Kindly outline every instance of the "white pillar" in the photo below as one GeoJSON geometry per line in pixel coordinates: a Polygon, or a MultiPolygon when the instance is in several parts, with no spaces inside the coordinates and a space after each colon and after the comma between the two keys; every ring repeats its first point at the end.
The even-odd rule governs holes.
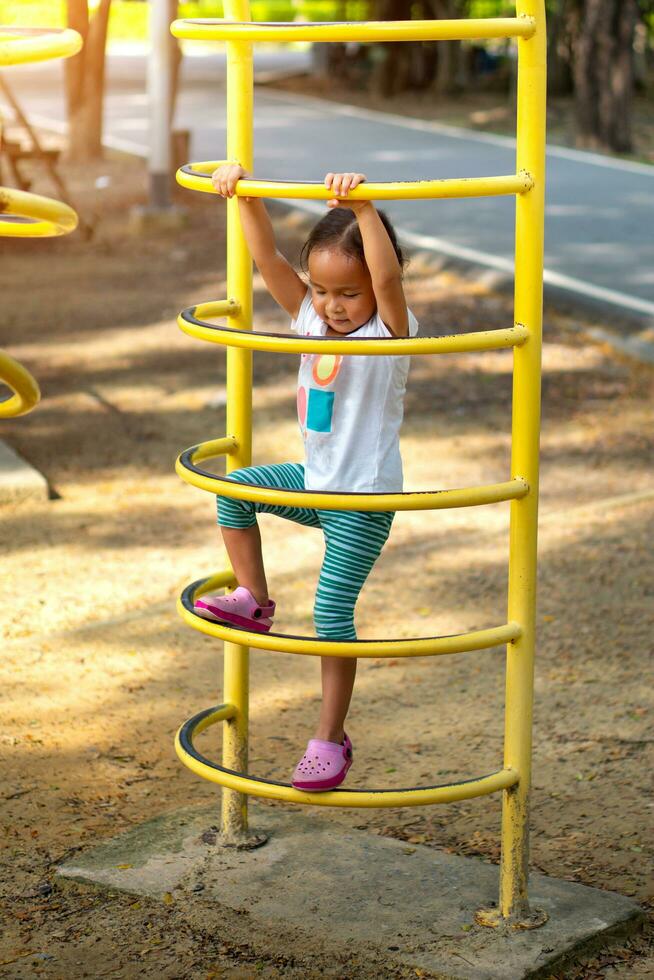
{"type": "Polygon", "coordinates": [[[170,25],[170,5],[168,0],[150,0],[150,48],[148,61],[147,84],[150,123],[149,186],[149,206],[153,209],[167,209],[170,205],[171,155],[171,138],[170,99],[172,70],[171,59],[172,48],[169,37],[170,25]]]}

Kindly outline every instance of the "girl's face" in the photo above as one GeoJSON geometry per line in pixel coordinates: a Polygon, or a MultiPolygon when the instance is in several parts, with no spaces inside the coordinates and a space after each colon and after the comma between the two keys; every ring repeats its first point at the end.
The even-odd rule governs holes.
{"type": "Polygon", "coordinates": [[[336,333],[348,334],[366,323],[376,311],[376,302],[368,269],[357,259],[339,250],[313,249],[308,257],[308,268],[313,305],[318,315],[336,333]]]}

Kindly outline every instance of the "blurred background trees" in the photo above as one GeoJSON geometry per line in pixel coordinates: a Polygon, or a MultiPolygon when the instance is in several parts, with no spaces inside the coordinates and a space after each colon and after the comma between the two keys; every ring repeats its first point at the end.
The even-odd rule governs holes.
{"type": "Polygon", "coordinates": [[[105,51],[111,0],[100,0],[93,13],[90,12],[87,0],[67,0],[67,25],[80,33],[84,40],[84,44],[79,54],[65,62],[65,85],[69,131],[68,153],[73,158],[83,162],[100,157],[102,153],[102,113],[104,85],[105,51]]]}
{"type": "MultiPolygon", "coordinates": [[[[550,95],[570,100],[574,108],[575,140],[582,147],[627,153],[633,149],[632,110],[635,93],[654,95],[654,0],[546,0],[548,19],[548,66],[550,95]]],[[[347,88],[363,90],[383,98],[414,92],[438,105],[439,99],[455,99],[460,93],[484,91],[511,96],[514,88],[515,45],[501,41],[359,45],[354,43],[313,46],[315,70],[327,81],[347,88]]],[[[79,31],[85,39],[84,51],[66,63],[67,98],[71,128],[71,154],[78,159],[89,159],[101,153],[102,96],[104,81],[104,53],[107,34],[114,39],[147,41],[148,0],[0,0],[0,22],[56,25],[57,17],[79,31]]],[[[261,21],[308,20],[384,20],[512,16],[515,10],[510,0],[251,0],[252,19],[261,21]]],[[[170,17],[223,17],[222,0],[170,0],[170,17]]]]}
{"type": "MultiPolygon", "coordinates": [[[[654,0],[547,0],[549,90],[552,95],[572,97],[577,144],[583,147],[620,152],[632,151],[631,112],[634,94],[639,89],[651,95],[654,89],[654,0]]],[[[353,76],[383,96],[391,96],[407,90],[432,92],[435,98],[481,88],[513,91],[515,47],[507,41],[371,45],[365,55],[352,50],[353,76]]],[[[514,7],[500,0],[369,0],[366,17],[391,20],[407,19],[506,16],[514,15],[514,7]]],[[[337,68],[336,77],[342,77],[347,65],[333,63],[349,59],[333,45],[326,70],[337,68]]],[[[362,6],[342,1],[329,7],[362,6]]]]}
{"type": "MultiPolygon", "coordinates": [[[[65,62],[65,85],[69,131],[68,152],[71,158],[84,162],[102,157],[102,128],[105,63],[105,55],[112,4],[112,0],[66,0],[66,24],[78,31],[84,39],[84,45],[79,54],[65,62]]],[[[170,36],[173,72],[171,83],[170,105],[171,125],[176,95],[181,52],[177,40],[170,36]]],[[[147,38],[147,13],[145,0],[131,0],[132,7],[142,15],[138,19],[134,18],[132,26],[136,40],[147,38]],[[137,2],[142,7],[138,11],[137,2]]],[[[178,0],[168,0],[170,22],[177,17],[179,5],[178,0]]],[[[114,11],[126,4],[123,0],[112,7],[114,11]]],[[[125,40],[130,40],[129,29],[125,40]]]]}
{"type": "Polygon", "coordinates": [[[548,32],[550,91],[556,95],[570,95],[574,98],[577,141],[580,146],[626,152],[632,149],[631,114],[633,96],[636,88],[651,89],[653,6],[650,0],[558,0],[553,6],[548,32]]]}

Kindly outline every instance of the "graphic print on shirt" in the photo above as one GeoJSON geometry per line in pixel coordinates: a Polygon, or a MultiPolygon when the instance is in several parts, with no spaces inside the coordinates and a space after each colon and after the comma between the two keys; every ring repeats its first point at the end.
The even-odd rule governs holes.
{"type": "Polygon", "coordinates": [[[332,422],[335,393],[332,391],[310,388],[308,394],[308,400],[306,426],[307,430],[324,433],[328,433],[332,431],[332,422]]]}
{"type": "MultiPolygon", "coordinates": [[[[300,337],[312,341],[316,354],[305,354],[300,360],[297,383],[299,424],[304,442],[305,487],[315,492],[394,493],[402,491],[403,479],[399,440],[410,359],[409,354],[378,357],[343,356],[342,365],[333,357],[327,359],[324,343],[314,343],[319,338],[332,339],[328,326],[318,315],[312,302],[311,290],[307,290],[296,319],[291,323],[291,330],[300,337]],[[321,393],[335,396],[330,405],[319,397],[321,393]],[[316,365],[319,355],[324,361],[316,365]]],[[[390,332],[376,312],[367,323],[359,327],[353,339],[390,339],[390,332]]],[[[416,337],[419,327],[415,315],[408,309],[409,336],[416,337]]]]}
{"type": "Polygon", "coordinates": [[[337,376],[340,370],[342,361],[342,355],[320,355],[315,358],[312,368],[312,375],[313,379],[319,386],[323,387],[329,385],[337,376]]]}
{"type": "Polygon", "coordinates": [[[307,395],[306,390],[303,386],[299,386],[297,390],[297,410],[299,423],[304,436],[306,432],[307,395]]]}
{"type": "Polygon", "coordinates": [[[298,418],[305,439],[307,430],[324,433],[332,432],[332,424],[335,395],[335,391],[324,391],[325,387],[333,383],[340,372],[343,356],[330,354],[314,356],[311,373],[312,380],[320,387],[316,388],[311,387],[307,389],[302,386],[298,388],[297,398],[298,418]]]}

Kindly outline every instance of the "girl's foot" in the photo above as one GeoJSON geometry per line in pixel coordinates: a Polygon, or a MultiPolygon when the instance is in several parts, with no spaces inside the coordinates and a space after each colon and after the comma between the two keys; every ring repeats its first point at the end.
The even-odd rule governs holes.
{"type": "Polygon", "coordinates": [[[296,768],[292,778],[292,784],[294,788],[310,792],[320,792],[336,788],[343,782],[352,763],[353,757],[353,748],[349,737],[345,734],[343,742],[339,745],[335,743],[318,739],[310,739],[306,751],[296,768]]]}
{"type": "Polygon", "coordinates": [[[270,630],[275,609],[275,602],[270,600],[265,604],[259,604],[247,588],[238,586],[231,594],[207,594],[196,600],[194,604],[194,611],[196,615],[213,622],[222,622],[245,629],[260,632],[266,632],[270,630]]]}

